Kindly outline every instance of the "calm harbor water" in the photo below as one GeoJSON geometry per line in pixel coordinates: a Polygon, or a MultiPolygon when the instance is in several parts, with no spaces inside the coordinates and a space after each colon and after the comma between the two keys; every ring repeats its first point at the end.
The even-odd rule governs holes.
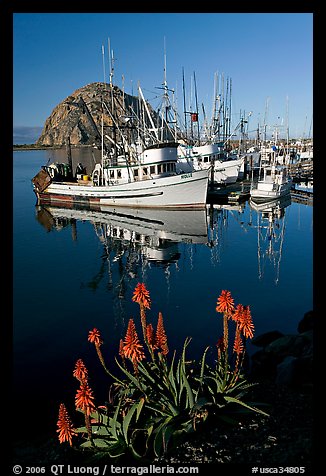
{"type": "MultiPolygon", "coordinates": [[[[72,374],[76,360],[81,357],[89,369],[95,396],[99,395],[106,381],[98,362],[94,348],[87,340],[88,331],[97,326],[104,340],[103,352],[108,362],[112,362],[131,316],[138,320],[139,308],[131,299],[137,282],[144,282],[150,293],[153,304],[147,314],[149,321],[156,325],[158,312],[162,311],[170,350],[179,349],[188,335],[193,338],[188,352],[198,357],[207,345],[214,346],[221,334],[221,315],[215,312],[217,298],[223,289],[230,290],[236,304],[250,305],[256,334],[276,329],[284,333],[296,333],[299,320],[313,307],[312,257],[313,253],[313,206],[287,199],[273,209],[263,211],[253,209],[249,202],[232,206],[214,204],[204,212],[161,213],[140,212],[135,219],[126,209],[114,215],[112,210],[92,212],[38,208],[30,180],[56,151],[15,151],[13,158],[13,262],[14,392],[15,406],[19,408],[23,394],[26,411],[15,417],[21,422],[25,420],[34,433],[55,432],[59,403],[64,402],[74,415],[74,397],[77,387],[72,374]]],[[[257,350],[249,345],[248,352],[257,350]]]]}

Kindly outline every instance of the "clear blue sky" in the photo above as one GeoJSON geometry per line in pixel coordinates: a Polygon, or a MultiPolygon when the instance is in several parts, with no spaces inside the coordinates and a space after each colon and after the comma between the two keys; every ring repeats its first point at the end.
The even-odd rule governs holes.
{"type": "Polygon", "coordinates": [[[236,125],[241,111],[252,112],[248,130],[257,128],[258,121],[262,124],[267,104],[267,121],[270,126],[286,122],[287,106],[290,132],[291,137],[301,137],[311,132],[313,99],[313,13],[14,13],[13,48],[13,67],[14,79],[13,112],[14,126],[42,126],[54,107],[77,89],[89,83],[104,80],[102,44],[105,48],[105,60],[106,80],[109,81],[108,48],[108,38],[114,53],[115,65],[113,82],[121,88],[123,75],[125,93],[137,95],[138,81],[146,98],[155,106],[155,96],[161,93],[157,88],[163,84],[164,38],[166,47],[167,75],[168,87],[176,89],[178,106],[182,108],[182,69],[184,69],[187,94],[190,95],[190,83],[195,71],[199,106],[204,103],[206,112],[210,117],[212,110],[214,76],[216,72],[232,79],[232,124],[236,125]]]}

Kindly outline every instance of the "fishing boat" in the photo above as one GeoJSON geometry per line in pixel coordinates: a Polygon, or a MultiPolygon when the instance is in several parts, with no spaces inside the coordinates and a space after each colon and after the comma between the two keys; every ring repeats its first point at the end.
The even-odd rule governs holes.
{"type": "Polygon", "coordinates": [[[177,208],[205,208],[208,182],[208,169],[181,174],[176,173],[177,153],[178,144],[163,142],[148,147],[135,157],[128,154],[121,155],[114,161],[107,163],[97,163],[91,175],[72,176],[68,163],[68,172],[63,174],[58,164],[53,163],[48,166],[44,166],[32,180],[38,204],[45,204],[53,202],[59,202],[66,204],[88,205],[93,204],[134,207],[177,208]]]}
{"type": "Polygon", "coordinates": [[[288,173],[286,166],[271,164],[273,165],[266,165],[262,167],[262,173],[257,181],[252,180],[250,190],[250,197],[252,201],[261,202],[272,200],[274,200],[290,193],[292,184],[292,180],[288,173]]]}
{"type": "MultiPolygon", "coordinates": [[[[185,139],[180,144],[178,151],[179,160],[177,166],[179,170],[186,171],[210,169],[209,180],[210,187],[222,186],[236,183],[244,166],[245,159],[245,155],[239,151],[235,153],[230,146],[229,142],[235,132],[241,125],[243,121],[239,123],[232,133],[230,129],[230,121],[225,115],[230,105],[220,104],[221,97],[224,97],[224,93],[218,94],[217,89],[217,81],[215,81],[214,90],[214,99],[211,123],[207,124],[205,110],[204,113],[204,135],[200,135],[196,80],[194,74],[194,79],[196,102],[196,112],[187,112],[184,99],[185,130],[182,136],[185,139]],[[187,125],[187,114],[191,116],[191,125],[189,133],[187,125]],[[195,128],[197,128],[197,136],[194,135],[195,128]]],[[[227,90],[230,96],[231,82],[227,84],[227,90]]]]}
{"type": "Polygon", "coordinates": [[[210,169],[209,178],[210,184],[214,186],[221,185],[227,185],[235,183],[238,180],[241,167],[245,159],[231,156],[226,153],[221,145],[217,143],[208,144],[195,146],[186,146],[180,145],[178,151],[178,160],[177,169],[181,171],[188,172],[210,169]]]}
{"type": "MultiPolygon", "coordinates": [[[[107,86],[104,73],[104,84],[109,88],[111,99],[111,107],[101,98],[102,112],[101,133],[97,127],[84,101],[83,107],[96,130],[97,135],[101,140],[101,162],[95,164],[91,174],[72,174],[71,157],[68,153],[68,168],[61,170],[56,163],[44,166],[32,180],[38,204],[48,204],[53,202],[67,204],[112,206],[116,207],[175,208],[205,208],[207,195],[209,169],[181,173],[177,169],[178,156],[177,151],[179,145],[177,141],[165,135],[165,124],[163,120],[160,131],[154,121],[139,85],[139,113],[126,108],[126,104],[122,105],[122,111],[117,110],[112,80],[113,68],[111,64],[110,82],[107,86]],[[111,136],[104,132],[104,110],[109,117],[113,132],[111,136]],[[135,133],[132,139],[126,134],[126,129],[121,123],[121,117],[130,124],[129,129],[135,133]],[[109,146],[104,142],[104,137],[111,141],[109,146]],[[146,115],[149,126],[143,119],[146,115]]],[[[104,61],[104,47],[101,48],[104,61]]],[[[165,116],[168,109],[166,105],[164,112],[165,116]]]]}

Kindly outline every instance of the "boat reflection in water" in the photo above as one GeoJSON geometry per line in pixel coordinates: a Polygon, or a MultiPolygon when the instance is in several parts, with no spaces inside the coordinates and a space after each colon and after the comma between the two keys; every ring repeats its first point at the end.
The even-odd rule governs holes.
{"type": "Polygon", "coordinates": [[[177,263],[181,255],[179,248],[179,243],[196,244],[207,244],[207,222],[205,210],[132,209],[120,207],[116,209],[104,206],[88,209],[69,208],[46,205],[36,207],[36,217],[39,223],[48,231],[61,229],[70,225],[72,232],[72,238],[77,241],[77,228],[78,222],[89,222],[94,226],[94,230],[103,246],[102,264],[99,272],[87,286],[95,288],[103,276],[103,266],[107,264],[109,280],[108,287],[113,288],[113,263],[118,263],[119,272],[118,297],[124,297],[127,281],[131,278],[143,279],[146,267],[153,265],[162,267],[167,271],[170,264],[177,263]]]}
{"type": "Polygon", "coordinates": [[[257,212],[256,216],[257,220],[256,224],[258,236],[258,272],[259,280],[263,278],[266,268],[268,262],[274,269],[274,281],[277,285],[279,280],[280,267],[285,230],[285,210],[291,203],[291,195],[289,193],[279,198],[271,201],[257,203],[249,199],[250,208],[257,212]]]}

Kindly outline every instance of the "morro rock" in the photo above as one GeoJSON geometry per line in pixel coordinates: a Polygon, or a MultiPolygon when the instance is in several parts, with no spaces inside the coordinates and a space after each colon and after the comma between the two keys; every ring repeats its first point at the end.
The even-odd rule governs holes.
{"type": "MultiPolygon", "coordinates": [[[[51,114],[46,121],[42,132],[36,144],[42,146],[64,146],[69,139],[71,145],[82,145],[99,146],[101,141],[102,113],[103,110],[103,120],[104,134],[116,141],[118,137],[112,137],[119,130],[123,129],[125,134],[128,135],[128,123],[130,123],[130,117],[138,116],[139,104],[138,98],[124,93],[121,89],[116,86],[100,82],[95,82],[78,89],[54,108],[51,114]],[[106,105],[102,108],[102,104],[106,105]]],[[[153,110],[149,107],[151,114],[155,117],[153,110]]]]}

